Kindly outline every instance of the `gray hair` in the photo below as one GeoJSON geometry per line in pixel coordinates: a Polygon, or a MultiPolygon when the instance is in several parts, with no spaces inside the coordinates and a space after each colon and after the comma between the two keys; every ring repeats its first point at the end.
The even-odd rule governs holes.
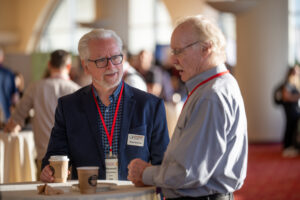
{"type": "Polygon", "coordinates": [[[80,40],[79,39],[78,49],[79,55],[82,60],[87,60],[89,57],[90,52],[89,51],[88,47],[88,43],[90,40],[97,39],[107,39],[111,38],[115,40],[117,44],[120,49],[121,52],[123,44],[121,39],[115,32],[111,30],[101,29],[95,29],[91,31],[82,36],[80,40]]]}
{"type": "Polygon", "coordinates": [[[184,23],[190,23],[194,28],[199,37],[199,41],[205,45],[206,44],[211,44],[211,48],[215,58],[216,59],[220,61],[225,62],[226,60],[226,40],[222,32],[216,25],[206,18],[200,15],[196,15],[198,16],[189,16],[182,19],[177,22],[177,27],[184,23]]]}

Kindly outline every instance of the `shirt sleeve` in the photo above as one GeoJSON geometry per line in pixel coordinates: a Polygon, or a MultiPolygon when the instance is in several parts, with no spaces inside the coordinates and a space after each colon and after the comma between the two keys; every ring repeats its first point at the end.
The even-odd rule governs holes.
{"type": "Polygon", "coordinates": [[[63,103],[61,97],[58,101],[58,104],[55,113],[55,123],[51,133],[47,150],[46,154],[42,161],[42,169],[49,163],[48,159],[49,159],[51,155],[66,155],[70,157],[68,149],[68,143],[66,131],[66,124],[65,117],[63,111],[63,103]]]}
{"type": "Polygon", "coordinates": [[[162,165],[146,168],[143,175],[143,183],[150,185],[154,185],[166,188],[183,188],[200,187],[206,184],[213,174],[217,167],[226,149],[226,140],[225,129],[226,125],[225,114],[222,104],[214,100],[209,100],[204,98],[200,101],[196,102],[194,107],[187,111],[191,113],[178,123],[175,132],[177,131],[176,138],[172,139],[165,156],[162,165]]]}
{"type": "Polygon", "coordinates": [[[32,85],[29,85],[16,108],[13,114],[12,115],[12,119],[16,122],[22,126],[24,126],[24,121],[29,114],[30,109],[34,108],[33,107],[34,101],[34,96],[35,84],[30,84],[32,85]]]}

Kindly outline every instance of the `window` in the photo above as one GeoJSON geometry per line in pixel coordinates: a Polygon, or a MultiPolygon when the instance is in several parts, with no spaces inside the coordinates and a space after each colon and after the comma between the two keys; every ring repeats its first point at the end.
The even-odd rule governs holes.
{"type": "Polygon", "coordinates": [[[296,0],[290,0],[289,3],[289,65],[293,65],[296,63],[300,63],[300,1],[296,0]]]}
{"type": "Polygon", "coordinates": [[[94,20],[96,15],[95,6],[95,0],[61,0],[49,21],[43,33],[40,41],[37,47],[36,52],[50,52],[57,49],[63,49],[77,54],[77,45],[79,40],[81,36],[90,30],[89,28],[81,27],[78,22],[90,22],[94,20]]]}

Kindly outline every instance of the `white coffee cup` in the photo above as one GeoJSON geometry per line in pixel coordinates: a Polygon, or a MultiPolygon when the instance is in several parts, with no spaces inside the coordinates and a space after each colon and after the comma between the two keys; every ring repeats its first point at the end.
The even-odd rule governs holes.
{"type": "Polygon", "coordinates": [[[50,167],[53,173],[54,181],[55,182],[61,183],[65,183],[67,181],[68,173],[68,164],[69,160],[67,156],[63,155],[53,155],[55,156],[51,156],[49,160],[50,164],[50,167]]]}

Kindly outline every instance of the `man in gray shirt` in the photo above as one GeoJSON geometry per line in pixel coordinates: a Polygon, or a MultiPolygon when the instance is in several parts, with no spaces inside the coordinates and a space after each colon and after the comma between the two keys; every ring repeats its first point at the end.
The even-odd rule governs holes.
{"type": "Polygon", "coordinates": [[[158,166],[153,166],[139,159],[132,160],[128,167],[129,171],[128,177],[136,186],[153,185],[162,188],[163,195],[168,199],[200,199],[229,200],[233,199],[233,192],[241,188],[246,176],[248,146],[247,141],[247,123],[243,100],[239,87],[233,76],[229,73],[224,64],[226,60],[225,49],[226,42],[220,29],[202,16],[194,16],[186,18],[179,22],[172,35],[171,42],[171,47],[173,51],[172,60],[182,79],[186,84],[189,94],[177,123],[173,136],[165,153],[162,164],[158,166]]]}
{"type": "Polygon", "coordinates": [[[49,77],[40,80],[29,85],[22,98],[5,127],[5,132],[17,132],[20,130],[20,126],[24,126],[24,121],[29,114],[29,110],[34,109],[33,126],[34,137],[37,153],[37,175],[38,179],[41,169],[41,162],[46,152],[52,128],[54,125],[54,117],[58,99],[60,97],[74,92],[80,88],[77,84],[70,79],[69,74],[71,67],[71,54],[63,50],[57,50],[51,53],[49,64],[48,62],[49,77]]]}

